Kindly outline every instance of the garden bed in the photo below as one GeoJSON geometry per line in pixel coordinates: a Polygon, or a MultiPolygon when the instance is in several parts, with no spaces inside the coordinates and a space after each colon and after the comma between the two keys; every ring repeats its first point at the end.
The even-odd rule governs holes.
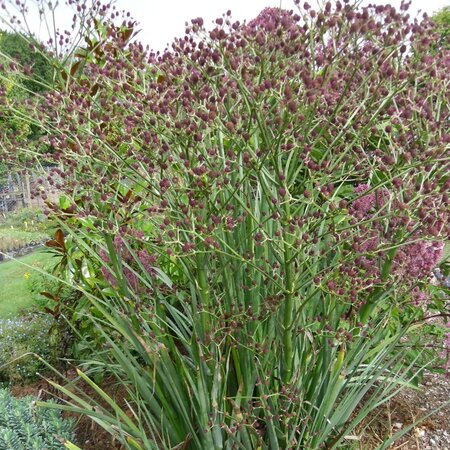
{"type": "Polygon", "coordinates": [[[45,242],[49,238],[49,234],[47,230],[48,224],[46,218],[39,209],[29,208],[10,214],[5,217],[0,217],[0,261],[7,259],[4,254],[11,257],[18,257],[27,254],[45,242]]]}
{"type": "MultiPolygon", "coordinates": [[[[428,373],[422,387],[418,389],[407,389],[396,396],[388,403],[379,408],[367,419],[370,423],[359,441],[359,450],[372,450],[378,447],[386,437],[392,436],[400,429],[413,423],[421,417],[438,408],[450,398],[450,379],[444,375],[428,373]]],[[[414,428],[405,436],[390,446],[390,450],[400,449],[407,450],[450,450],[450,404],[439,411],[414,428]]],[[[113,450],[121,450],[123,447],[113,442],[110,435],[84,415],[78,420],[76,430],[77,442],[83,450],[97,450],[101,448],[107,448],[113,450]]],[[[52,392],[58,395],[46,380],[42,379],[27,385],[16,385],[11,387],[11,392],[18,397],[33,395],[46,400],[52,397],[48,392],[52,392]]],[[[123,397],[116,385],[111,379],[101,385],[108,394],[117,400],[123,397]]],[[[70,380],[75,378],[75,372],[66,374],[70,380]]],[[[86,391],[95,396],[91,388],[86,387],[86,391]]]]}
{"type": "Polygon", "coordinates": [[[44,244],[44,242],[40,242],[32,244],[22,247],[6,252],[0,254],[0,263],[2,262],[6,262],[12,259],[21,257],[29,254],[34,252],[40,248],[42,248],[44,244]]]}

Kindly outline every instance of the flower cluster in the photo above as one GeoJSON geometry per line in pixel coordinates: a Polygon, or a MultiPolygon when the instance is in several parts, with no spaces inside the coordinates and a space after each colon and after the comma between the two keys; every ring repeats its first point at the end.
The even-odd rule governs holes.
{"type": "MultiPolygon", "coordinates": [[[[270,247],[273,254],[277,253],[276,239],[282,238],[307,265],[315,259],[318,249],[328,261],[316,279],[336,285],[331,291],[362,305],[375,286],[386,282],[382,267],[392,267],[392,275],[409,288],[438,264],[440,245],[449,235],[448,213],[449,163],[445,125],[448,115],[440,99],[447,82],[445,67],[449,52],[431,52],[433,27],[427,19],[411,21],[405,11],[388,6],[368,6],[357,10],[337,2],[318,13],[307,7],[297,12],[268,8],[247,24],[234,21],[228,13],[215,21],[213,29],[207,33],[202,19],[193,19],[186,29],[186,34],[161,54],[147,51],[139,42],[129,42],[133,24],[125,21],[121,26],[110,25],[105,34],[97,27],[91,54],[80,52],[63,88],[26,101],[24,107],[47,130],[39,144],[55,168],[50,175],[74,202],[65,213],[90,220],[100,229],[121,230],[139,212],[152,224],[152,239],[134,246],[142,267],[151,272],[153,254],[187,257],[199,251],[218,252],[236,244],[236,234],[245,229],[257,247],[270,247]],[[261,210],[253,211],[252,203],[262,192],[271,199],[261,210]],[[342,248],[344,258],[336,267],[327,248],[342,248]],[[139,193],[122,194],[128,186],[141,186],[139,193]],[[335,217],[344,212],[348,216],[336,226],[335,217]]],[[[257,257],[251,263],[260,270],[261,282],[285,279],[286,274],[277,259],[257,257]]],[[[14,160],[19,144],[12,136],[4,136],[9,159],[14,160]]],[[[139,290],[139,280],[134,269],[124,269],[132,289],[139,290]]],[[[252,247],[237,245],[238,254],[257,254],[252,247]]],[[[122,258],[135,269],[137,261],[125,252],[122,258]]],[[[112,271],[104,266],[102,275],[114,284],[112,271]]],[[[250,291],[253,285],[245,283],[243,288],[250,291]]]]}
{"type": "MultiPolygon", "coordinates": [[[[247,24],[233,21],[229,12],[215,21],[213,29],[207,33],[202,19],[192,19],[183,38],[176,39],[162,54],[147,51],[139,42],[127,42],[132,33],[132,22],[109,26],[106,35],[97,29],[97,47],[102,49],[91,57],[79,53],[71,75],[67,74],[64,88],[44,94],[44,99],[26,101],[26,108],[47,130],[39,145],[48,148],[44,156],[55,164],[53,176],[73,201],[66,213],[93,220],[99,229],[118,230],[140,210],[154,226],[151,241],[133,247],[146,272],[151,272],[153,254],[188,256],[198,251],[223,251],[241,229],[248,229],[257,247],[271,246],[275,239],[288,235],[293,254],[304,254],[305,264],[314,259],[319,246],[343,248],[345,257],[339,265],[324,267],[318,278],[336,287],[330,290],[361,305],[376,285],[386,282],[382,267],[392,266],[392,275],[409,289],[420,279],[426,276],[439,260],[439,243],[448,238],[448,159],[445,108],[438,108],[441,91],[445,91],[447,52],[427,52],[432,44],[432,25],[427,19],[410,21],[403,7],[399,12],[391,6],[369,6],[357,11],[338,2],[317,13],[307,6],[298,12],[268,8],[247,24]],[[271,199],[264,211],[250,211],[259,188],[271,199]],[[340,210],[348,213],[342,232],[333,219],[340,210]],[[127,186],[146,186],[139,194],[119,195],[127,186]],[[262,186],[259,173],[263,167],[274,187],[262,186]],[[284,205],[289,204],[301,214],[290,216],[284,205]],[[230,203],[234,190],[239,193],[239,203],[230,203]],[[401,245],[395,252],[388,249],[401,245]]],[[[278,261],[254,260],[266,284],[272,278],[284,280],[285,274],[278,261]]],[[[124,252],[126,278],[135,291],[139,289],[135,258],[124,252]]],[[[14,137],[7,137],[11,160],[17,153],[14,137]]],[[[110,269],[104,266],[101,273],[111,283],[116,283],[110,269]]],[[[252,248],[240,248],[237,253],[252,252],[252,248]]]]}
{"type": "Polygon", "coordinates": [[[426,279],[439,264],[443,256],[444,241],[425,241],[422,237],[432,234],[426,232],[426,227],[419,223],[420,217],[416,219],[401,213],[409,209],[397,197],[389,201],[390,192],[385,188],[371,190],[369,184],[360,184],[355,187],[354,191],[357,196],[348,207],[349,212],[356,221],[358,234],[350,238],[355,257],[354,262],[343,266],[342,273],[348,272],[348,267],[352,265],[354,270],[363,269],[367,282],[369,278],[372,286],[383,281],[381,273],[385,264],[389,264],[389,274],[393,281],[401,287],[409,288],[413,287],[411,293],[416,304],[426,299],[427,295],[415,286],[418,282],[426,279]],[[391,213],[390,208],[394,209],[395,214],[391,213]]]}

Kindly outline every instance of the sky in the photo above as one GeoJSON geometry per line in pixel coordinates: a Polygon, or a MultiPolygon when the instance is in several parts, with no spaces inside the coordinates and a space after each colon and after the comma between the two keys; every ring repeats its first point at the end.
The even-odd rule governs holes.
{"type": "MultiPolygon", "coordinates": [[[[294,0],[116,0],[117,9],[130,11],[132,17],[139,22],[141,31],[138,35],[138,40],[156,50],[163,50],[167,44],[172,42],[173,38],[183,36],[186,22],[193,18],[202,17],[206,26],[212,27],[212,21],[220,16],[228,10],[231,10],[233,19],[242,21],[245,19],[249,20],[257,16],[264,7],[271,6],[282,7],[288,9],[295,9],[294,0]]],[[[450,4],[450,0],[412,0],[412,5],[409,14],[414,15],[420,10],[432,13],[441,8],[450,4]]],[[[39,25],[40,21],[36,9],[33,9],[33,4],[40,1],[46,2],[49,0],[23,0],[30,9],[29,25],[33,32],[39,36],[41,40],[45,40],[45,27],[39,25]]],[[[57,11],[57,23],[63,30],[70,27],[73,11],[63,5],[66,0],[52,0],[60,2],[57,11]]],[[[381,4],[390,3],[398,8],[402,0],[362,0],[363,5],[370,3],[381,4]]],[[[318,1],[324,2],[326,0],[307,0],[313,6],[317,6],[318,1]]],[[[15,0],[9,0],[12,4],[15,0]]],[[[302,5],[305,0],[301,0],[302,5]]],[[[332,4],[336,0],[331,0],[332,4]]]]}

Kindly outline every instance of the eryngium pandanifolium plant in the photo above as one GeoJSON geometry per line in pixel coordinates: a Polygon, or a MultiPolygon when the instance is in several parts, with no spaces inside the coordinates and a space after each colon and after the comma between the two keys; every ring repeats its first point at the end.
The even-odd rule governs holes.
{"type": "MultiPolygon", "coordinates": [[[[119,438],[127,448],[254,449],[288,449],[344,448],[358,424],[376,407],[386,401],[414,376],[415,361],[405,358],[405,334],[418,324],[398,318],[411,309],[426,311],[434,301],[426,278],[439,263],[449,232],[448,214],[449,164],[448,50],[429,51],[434,39],[433,25],[426,19],[409,19],[404,4],[399,12],[390,6],[358,8],[338,2],[315,12],[306,4],[294,12],[269,7],[250,23],[233,22],[229,13],[216,20],[211,31],[206,31],[202,18],[191,20],[185,35],[161,55],[145,51],[140,43],[129,43],[133,24],[96,23],[85,48],[75,54],[73,65],[63,69],[61,88],[29,100],[27,117],[43,130],[39,156],[55,163],[54,176],[47,180],[65,192],[59,204],[48,207],[68,234],[64,243],[62,232],[49,244],[64,255],[63,264],[68,281],[83,292],[90,305],[81,315],[92,323],[90,338],[104,345],[89,357],[88,372],[112,373],[127,391],[127,406],[120,406],[81,371],[79,376],[102,395],[104,402],[96,404],[82,392],[62,388],[73,404],[119,438]]],[[[21,144],[6,134],[3,145],[13,160],[21,144]]]]}

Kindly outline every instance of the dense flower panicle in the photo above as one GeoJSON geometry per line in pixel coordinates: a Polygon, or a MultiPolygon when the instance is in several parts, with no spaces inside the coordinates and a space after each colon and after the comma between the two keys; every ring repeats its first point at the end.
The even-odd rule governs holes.
{"type": "Polygon", "coordinates": [[[359,198],[355,199],[352,204],[350,210],[354,214],[359,217],[364,217],[376,207],[381,208],[384,203],[384,199],[386,192],[382,190],[377,190],[366,195],[361,195],[370,189],[369,185],[365,184],[359,184],[355,189],[355,193],[359,194],[359,198]]]}
{"type": "MultiPolygon", "coordinates": [[[[104,278],[107,282],[109,284],[112,286],[116,286],[117,284],[116,278],[114,276],[107,267],[103,266],[102,265],[101,270],[102,274],[104,278]]],[[[109,262],[109,261],[110,260],[106,261],[109,262]]]]}
{"type": "MultiPolygon", "coordinates": [[[[400,246],[396,252],[393,263],[394,273],[403,277],[414,279],[423,278],[429,275],[433,269],[437,267],[443,255],[444,242],[433,242],[421,241],[400,246]]],[[[360,184],[354,190],[359,196],[354,200],[349,208],[349,212],[361,221],[367,220],[372,218],[374,213],[378,213],[382,217],[390,212],[387,211],[380,211],[387,201],[388,193],[386,189],[382,190],[376,190],[366,195],[364,193],[370,191],[370,186],[366,184],[360,184]]],[[[366,227],[362,227],[360,236],[354,238],[355,243],[354,248],[357,252],[362,253],[370,252],[376,250],[383,242],[389,242],[385,239],[391,240],[393,236],[386,236],[386,232],[375,223],[373,226],[366,227]]],[[[422,236],[416,230],[409,240],[420,240],[422,236]]],[[[389,222],[396,227],[403,222],[395,219],[389,222]]],[[[393,206],[398,208],[397,202],[393,202],[393,206]]],[[[394,233],[393,229],[390,233],[394,233]]]]}
{"type": "Polygon", "coordinates": [[[261,29],[270,33],[273,33],[278,27],[288,32],[290,29],[295,27],[300,18],[298,14],[293,15],[287,11],[276,7],[265,7],[256,18],[248,22],[248,26],[251,31],[252,32],[256,33],[258,29],[261,29]]]}
{"type": "Polygon", "coordinates": [[[419,306],[424,307],[426,303],[426,302],[431,300],[431,296],[426,292],[422,290],[418,287],[416,287],[412,289],[411,296],[411,300],[413,305],[415,306],[419,306]]]}
{"type": "Polygon", "coordinates": [[[444,242],[422,242],[407,245],[398,249],[395,259],[395,272],[401,275],[419,279],[428,276],[432,273],[433,269],[437,267],[443,256],[444,242]]]}
{"type": "Polygon", "coordinates": [[[406,221],[401,217],[402,213],[406,209],[398,199],[398,188],[404,184],[397,182],[393,184],[391,194],[384,188],[374,190],[367,184],[359,184],[353,189],[357,196],[347,209],[355,219],[358,232],[351,238],[352,248],[357,256],[353,262],[344,263],[341,269],[341,275],[358,274],[366,281],[360,285],[367,289],[375,289],[382,280],[383,264],[387,263],[387,251],[383,250],[388,248],[392,252],[390,266],[390,278],[399,292],[403,289],[410,290],[413,304],[419,305],[431,299],[430,295],[415,285],[422,280],[426,280],[440,263],[443,256],[444,241],[425,241],[424,227],[411,220],[410,216],[405,216],[406,221]],[[408,231],[401,242],[399,232],[405,226],[408,231]],[[390,196],[395,196],[391,206],[388,202],[390,196]],[[391,208],[395,209],[395,214],[392,218],[391,208]]]}
{"type": "MultiPolygon", "coordinates": [[[[91,194],[96,191],[101,199],[110,198],[111,191],[103,181],[124,168],[121,157],[125,156],[133,169],[142,174],[156,174],[159,169],[163,176],[154,178],[162,195],[179,188],[170,171],[181,163],[193,174],[193,182],[197,189],[211,189],[228,185],[227,174],[237,168],[234,151],[229,160],[212,162],[207,170],[197,150],[188,156],[188,146],[203,142],[207,134],[222,124],[227,132],[236,133],[238,148],[250,139],[253,119],[239,110],[246,95],[261,103],[261,111],[269,129],[276,130],[285,122],[285,110],[292,114],[291,126],[281,128],[282,151],[292,151],[302,141],[297,154],[305,169],[324,184],[320,192],[329,196],[329,177],[334,173],[337,179],[349,169],[360,182],[355,189],[356,194],[364,193],[366,177],[375,161],[387,170],[403,158],[408,162],[446,153],[436,139],[426,143],[430,150],[420,154],[422,143],[407,131],[413,106],[433,123],[430,129],[439,136],[445,114],[435,120],[430,114],[430,105],[410,86],[397,95],[398,112],[387,104],[379,113],[379,122],[387,121],[391,124],[382,128],[372,126],[368,135],[366,122],[370,115],[361,115],[345,130],[346,115],[364,100],[364,92],[357,88],[365,76],[370,76],[374,95],[386,95],[384,82],[399,81],[432,67],[436,74],[434,79],[430,73],[430,90],[445,82],[440,64],[448,55],[425,56],[417,61],[408,53],[400,59],[386,58],[388,46],[404,45],[407,39],[420,47],[433,34],[426,21],[412,23],[390,7],[363,8],[359,13],[338,5],[325,9],[322,15],[311,18],[276,8],[265,8],[257,18],[246,25],[232,22],[229,15],[217,21],[211,40],[196,41],[195,29],[188,29],[186,37],[175,41],[171,49],[160,55],[145,52],[140,43],[129,44],[125,53],[120,43],[114,42],[121,34],[114,30],[102,59],[85,64],[82,83],[78,78],[70,79],[66,93],[47,96],[45,104],[37,105],[39,117],[58,121],[59,133],[45,137],[52,150],[51,158],[64,165],[66,179],[77,173],[77,184],[67,183],[68,193],[74,197],[86,189],[85,200],[95,200],[91,194]],[[80,175],[105,169],[91,167],[85,157],[92,154],[111,162],[111,172],[84,184],[80,175]],[[342,139],[354,132],[351,157],[344,156],[337,165],[318,153],[317,148],[332,144],[335,154],[349,150],[342,139]],[[315,47],[315,58],[311,59],[308,29],[325,23],[326,41],[315,47]],[[377,133],[383,139],[390,139],[397,148],[395,156],[372,146],[371,142],[377,133]],[[178,153],[169,147],[160,133],[165,127],[175,133],[173,137],[187,147],[178,153]],[[68,145],[67,137],[93,121],[94,136],[80,135],[68,145]],[[329,116],[339,103],[343,92],[353,92],[353,99],[337,114],[329,116]],[[274,56],[267,62],[254,55],[267,46],[274,56]],[[149,80],[143,84],[134,70],[148,67],[149,80]],[[336,47],[333,38],[345,26],[351,27],[353,35],[339,34],[341,40],[336,47]],[[314,118],[309,136],[304,134],[305,115],[314,118]],[[327,78],[317,72],[323,64],[334,67],[327,78]],[[266,78],[258,80],[257,73],[265,63],[268,67],[266,78]],[[280,108],[271,108],[270,98],[279,96],[280,108]],[[348,67],[361,67],[351,80],[348,76],[348,67]],[[375,21],[373,12],[389,19],[385,24],[375,21]],[[371,38],[359,42],[356,38],[370,32],[371,38]],[[237,77],[241,77],[245,91],[237,84],[237,77]],[[233,110],[225,105],[234,101],[233,110]],[[402,71],[392,68],[403,64],[402,71]],[[378,63],[382,70],[373,72],[378,63]],[[95,103],[89,96],[95,92],[95,103]],[[316,98],[313,108],[307,107],[316,98]],[[210,175],[204,179],[206,169],[210,175]],[[208,79],[214,79],[215,87],[208,79]],[[359,161],[353,165],[353,157],[359,161]]],[[[349,211],[359,218],[385,202],[386,188],[380,188],[353,201],[349,211]]],[[[424,214],[433,209],[436,219],[423,231],[436,231],[442,235],[448,234],[448,227],[440,212],[446,203],[432,201],[423,204],[424,214]]],[[[246,150],[242,157],[248,168],[257,168],[252,161],[270,155],[270,150],[263,145],[252,155],[246,150]]],[[[442,188],[424,183],[420,189],[436,195],[442,188]]],[[[190,197],[188,208],[194,212],[203,202],[190,197]]],[[[192,25],[202,30],[204,20],[194,19],[192,25]]],[[[411,164],[411,181],[418,173],[411,164]]],[[[284,197],[285,186],[278,188],[280,198],[284,197]]],[[[106,208],[87,210],[99,214],[106,208]]],[[[409,179],[401,189],[408,189],[409,179]]],[[[373,248],[373,238],[367,240],[373,248]]],[[[396,177],[394,187],[401,181],[396,177]]]]}

